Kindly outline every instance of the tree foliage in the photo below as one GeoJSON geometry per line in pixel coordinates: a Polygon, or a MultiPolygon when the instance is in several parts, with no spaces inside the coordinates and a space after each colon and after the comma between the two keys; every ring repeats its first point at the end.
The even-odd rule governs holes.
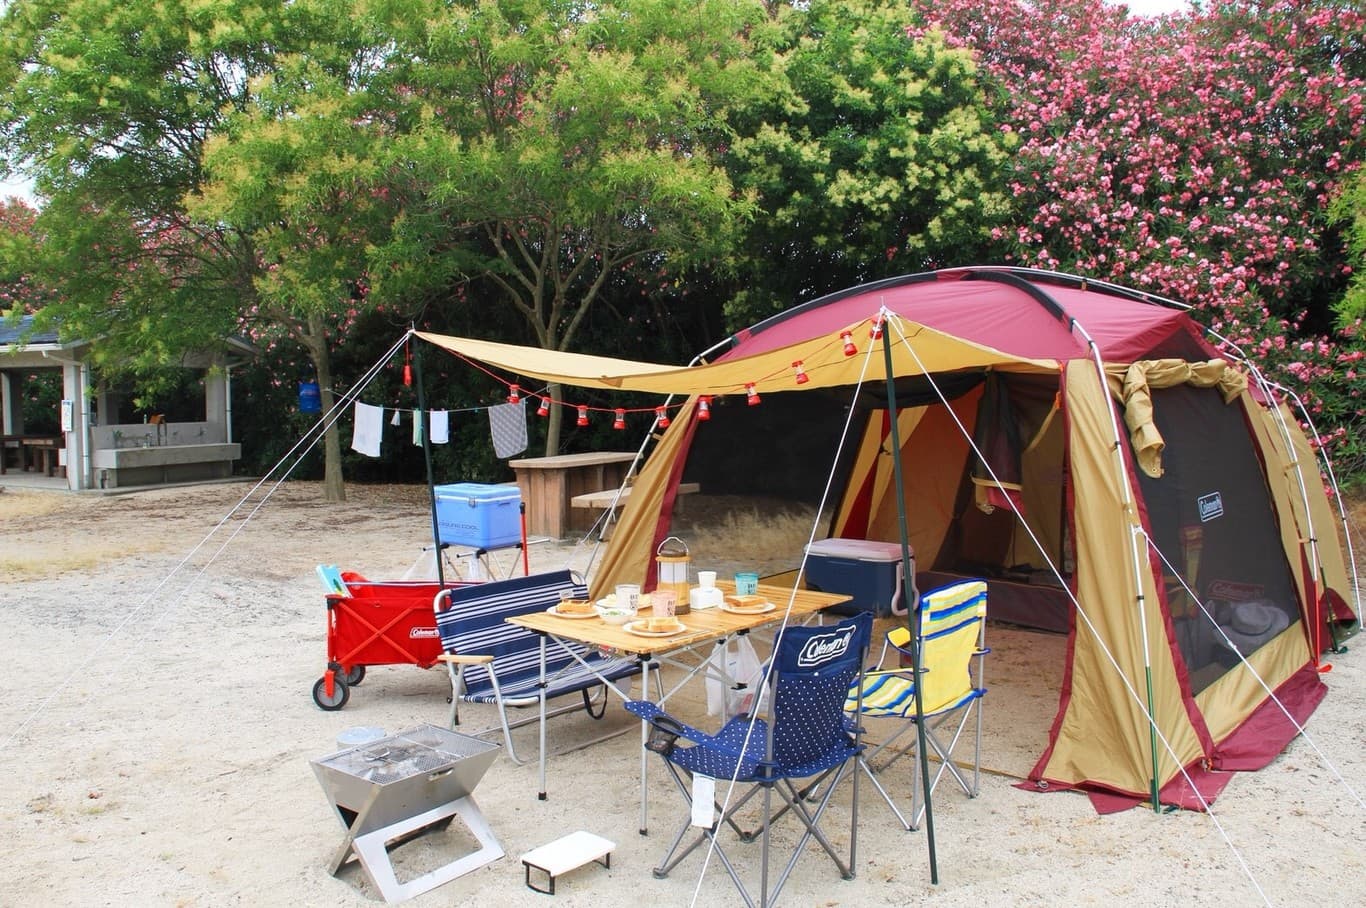
{"type": "Polygon", "coordinates": [[[1015,220],[999,234],[1020,263],[1094,276],[1191,304],[1218,334],[1270,365],[1273,376],[1310,389],[1314,412],[1336,426],[1335,444],[1349,444],[1344,426],[1362,418],[1359,384],[1340,380],[1361,354],[1361,339],[1354,331],[1332,337],[1331,301],[1341,295],[1347,274],[1339,238],[1326,225],[1329,206],[1343,177],[1366,155],[1366,18],[1358,5],[1328,0],[1220,0],[1203,12],[1157,20],[1128,18],[1124,9],[1094,0],[916,2],[928,29],[942,30],[951,45],[971,48],[995,83],[995,105],[1004,126],[1021,138],[1009,179],[1015,220]]]}
{"type": "Polygon", "coordinates": [[[1015,137],[994,127],[970,52],[948,47],[940,36],[926,33],[913,41],[914,11],[905,3],[886,0],[816,0],[780,17],[782,40],[775,64],[788,80],[783,92],[742,111],[727,158],[737,184],[758,194],[762,211],[747,239],[742,285],[727,308],[731,324],[745,324],[806,298],[884,276],[980,261],[991,240],[991,227],[1004,223],[1011,210],[1002,180],[1015,137]]]}

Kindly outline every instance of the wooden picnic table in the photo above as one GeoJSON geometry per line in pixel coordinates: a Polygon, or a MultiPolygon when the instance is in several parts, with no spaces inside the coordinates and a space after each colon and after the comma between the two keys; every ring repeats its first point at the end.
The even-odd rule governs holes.
{"type": "Polygon", "coordinates": [[[584,531],[592,528],[593,513],[575,512],[571,506],[572,499],[579,495],[620,486],[637,454],[633,452],[587,452],[583,453],[510,460],[525,506],[529,535],[563,538],[570,529],[584,531]]]}
{"type": "Polygon", "coordinates": [[[54,475],[58,467],[58,450],[64,445],[64,435],[15,434],[11,435],[0,435],[0,475],[8,471],[8,450],[17,450],[18,454],[16,467],[21,471],[42,471],[49,477],[54,475]]]}

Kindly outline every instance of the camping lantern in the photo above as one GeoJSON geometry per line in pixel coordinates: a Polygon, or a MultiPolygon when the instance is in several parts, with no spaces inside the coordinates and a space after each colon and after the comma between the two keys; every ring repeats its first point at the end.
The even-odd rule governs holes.
{"type": "Polygon", "coordinates": [[[581,427],[587,426],[589,424],[588,415],[588,407],[582,405],[578,407],[577,425],[581,427]]]}
{"type": "Polygon", "coordinates": [[[805,371],[803,361],[799,360],[792,363],[795,373],[795,380],[798,385],[808,383],[809,379],[805,371]]]}
{"type": "Polygon", "coordinates": [[[625,426],[625,412],[624,408],[617,408],[615,411],[615,417],[612,426],[613,429],[618,430],[624,430],[625,426]]]}
{"type": "Polygon", "coordinates": [[[840,333],[840,338],[843,344],[843,352],[846,357],[857,355],[857,348],[852,339],[852,331],[846,330],[840,333]]]}
{"type": "Polygon", "coordinates": [[[749,406],[753,406],[757,405],[761,402],[761,398],[753,383],[751,383],[746,385],[747,402],[749,406]]]}
{"type": "Polygon", "coordinates": [[[880,313],[874,320],[869,332],[869,337],[874,340],[881,339],[883,328],[883,318],[880,313]]]}
{"type": "Polygon", "coordinates": [[[670,424],[670,419],[667,413],[666,407],[662,406],[658,406],[655,410],[657,426],[661,428],[667,428],[670,424]]]}
{"type": "Polygon", "coordinates": [[[541,397],[539,400],[539,405],[536,412],[538,417],[546,417],[549,413],[549,399],[545,397],[541,397]]]}
{"type": "Polygon", "coordinates": [[[678,537],[670,536],[660,543],[656,554],[657,574],[657,590],[675,593],[676,614],[688,612],[689,606],[688,568],[690,561],[688,546],[678,537]]]}
{"type": "Polygon", "coordinates": [[[699,421],[705,421],[710,419],[710,397],[704,395],[699,398],[697,408],[697,412],[696,416],[699,421]]]}
{"type": "Polygon", "coordinates": [[[520,393],[519,385],[514,383],[510,385],[507,401],[510,404],[516,404],[520,402],[520,393]]]}

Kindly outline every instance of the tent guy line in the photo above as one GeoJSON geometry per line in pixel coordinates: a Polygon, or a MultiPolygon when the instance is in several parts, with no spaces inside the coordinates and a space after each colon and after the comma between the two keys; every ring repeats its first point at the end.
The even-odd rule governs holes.
{"type": "MultiPolygon", "coordinates": [[[[167,608],[159,614],[144,633],[149,634],[175,613],[193,587],[226,548],[246,527],[302,459],[322,438],[325,425],[330,425],[349,402],[349,396],[343,395],[326,417],[296,442],[267,474],[257,481],[181,559],[137,602],[118,620],[113,628],[91,645],[85,658],[76,660],[71,670],[56,680],[52,688],[0,743],[0,753],[12,746],[49,711],[52,705],[66,691],[77,674],[87,674],[97,655],[107,651],[111,643],[130,627],[133,621],[147,612],[162,591],[176,578],[188,569],[194,559],[260,489],[269,485],[266,495],[248,511],[246,516],[189,579],[184,588],[171,597],[167,608]],[[305,446],[292,464],[272,484],[270,478],[301,446],[305,446]],[[303,445],[311,435],[312,441],[303,445]]],[[[396,343],[365,374],[348,394],[352,397],[378,374],[378,370],[399,347],[396,343]]],[[[141,640],[134,639],[121,649],[123,656],[113,665],[116,671],[141,651],[146,639],[141,640]]]]}

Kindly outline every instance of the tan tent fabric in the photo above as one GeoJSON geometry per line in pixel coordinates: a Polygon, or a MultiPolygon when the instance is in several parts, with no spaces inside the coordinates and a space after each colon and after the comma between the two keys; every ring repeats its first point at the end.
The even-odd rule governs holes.
{"type": "MultiPolygon", "coordinates": [[[[885,379],[884,363],[880,351],[845,357],[838,332],[753,356],[694,366],[672,366],[560,352],[416,331],[417,336],[458,355],[525,376],[582,387],[665,394],[704,395],[740,394],[752,384],[759,393],[792,390],[798,387],[794,363],[800,362],[808,381],[799,385],[804,389],[835,387],[885,379]]],[[[884,329],[893,341],[894,374],[905,376],[991,366],[1024,371],[1054,371],[1058,365],[1050,360],[1033,360],[1009,355],[900,319],[884,329]]],[[[847,327],[866,341],[871,319],[847,327]]]]}
{"type": "Polygon", "coordinates": [[[1266,691],[1261,681],[1274,691],[1309,661],[1310,651],[1302,626],[1292,625],[1274,640],[1260,647],[1246,658],[1262,681],[1244,668],[1229,671],[1199,694],[1195,699],[1215,741],[1220,740],[1236,728],[1257,707],[1266,700],[1266,691]]]}
{"type": "Polygon", "coordinates": [[[1158,741],[1159,785],[1183,765],[1204,755],[1199,740],[1186,712],[1170,651],[1153,576],[1144,552],[1140,579],[1135,580],[1131,551],[1118,543],[1130,540],[1138,516],[1122,504],[1125,497],[1115,465],[1112,419],[1094,363],[1075,361],[1066,368],[1066,405],[1069,416],[1068,443],[1075,504],[1076,592],[1086,617],[1078,617],[1066,706],[1058,724],[1055,745],[1035,769],[1035,776],[1062,781],[1085,779],[1141,797],[1149,792],[1153,771],[1148,719],[1144,714],[1146,687],[1142,639],[1137,619],[1139,582],[1147,604],[1145,632],[1152,659],[1154,699],[1150,713],[1176,751],[1175,762],[1158,741]],[[1105,655],[1107,648],[1118,667],[1105,655]]]}
{"type": "Polygon", "coordinates": [[[680,452],[695,417],[696,401],[693,397],[680,409],[637,477],[616,526],[599,568],[591,580],[591,593],[594,598],[600,598],[613,590],[617,583],[640,583],[645,580],[653,566],[654,546],[666,496],[672,492],[680,452]]]}
{"type": "Polygon", "coordinates": [[[1162,475],[1161,453],[1165,443],[1154,424],[1150,389],[1160,389],[1185,383],[1198,387],[1219,386],[1226,402],[1230,403],[1246,385],[1246,377],[1228,368],[1225,361],[1218,359],[1194,363],[1176,359],[1137,361],[1127,365],[1115,364],[1105,367],[1111,392],[1124,403],[1125,419],[1140,468],[1149,476],[1157,478],[1162,475]]]}
{"type": "Polygon", "coordinates": [[[1266,460],[1273,502],[1281,518],[1280,529],[1302,602],[1310,601],[1307,592],[1311,578],[1317,584],[1316,597],[1321,595],[1325,586],[1336,591],[1348,601],[1352,601],[1350,576],[1338,535],[1341,524],[1322,491],[1323,483],[1317,460],[1289,410],[1282,405],[1276,413],[1259,405],[1246,393],[1242,403],[1266,460]],[[1318,560],[1318,577],[1306,577],[1300,553],[1308,558],[1311,529],[1318,544],[1314,546],[1318,560]]]}

